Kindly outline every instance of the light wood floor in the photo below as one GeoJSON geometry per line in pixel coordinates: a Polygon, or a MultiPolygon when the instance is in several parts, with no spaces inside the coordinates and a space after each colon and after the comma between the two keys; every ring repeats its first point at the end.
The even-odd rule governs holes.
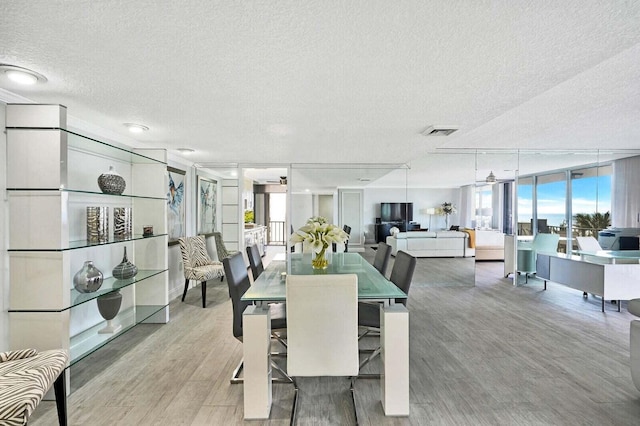
{"type": "MultiPolygon", "coordinates": [[[[502,262],[478,262],[476,286],[429,286],[429,275],[447,273],[447,263],[420,259],[410,292],[410,394],[411,414],[409,418],[384,418],[379,400],[378,380],[358,380],[356,386],[359,421],[368,425],[640,425],[640,392],[632,385],[629,369],[629,324],[632,318],[623,302],[621,314],[608,302],[604,314],[600,312],[600,299],[550,283],[546,292],[535,279],[525,286],[514,287],[502,275],[502,262]]],[[[231,309],[225,282],[208,286],[208,307],[202,310],[198,288],[190,291],[185,302],[172,301],[169,325],[140,325],[72,368],[74,391],[68,399],[70,425],[223,425],[243,423],[242,385],[229,385],[229,375],[241,357],[241,345],[231,335],[231,309]]],[[[301,381],[300,424],[327,425],[352,424],[346,379],[312,379],[301,381]]],[[[274,401],[270,420],[246,423],[270,425],[288,424],[293,392],[289,384],[274,385],[274,401]]],[[[44,401],[37,409],[29,425],[57,425],[54,402],[44,401]]],[[[363,255],[371,260],[375,252],[369,249],[363,255]]],[[[366,342],[373,347],[374,338],[366,342]]]]}

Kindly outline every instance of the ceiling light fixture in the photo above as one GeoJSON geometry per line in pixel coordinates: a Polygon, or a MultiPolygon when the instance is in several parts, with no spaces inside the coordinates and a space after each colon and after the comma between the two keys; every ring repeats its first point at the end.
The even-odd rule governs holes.
{"type": "Polygon", "coordinates": [[[2,70],[7,77],[7,78],[16,83],[24,85],[32,85],[41,82],[43,83],[47,81],[47,78],[43,75],[29,69],[21,67],[11,65],[7,64],[0,64],[0,70],[2,70]]]}
{"type": "Polygon", "coordinates": [[[458,130],[459,128],[458,126],[444,125],[430,125],[421,133],[425,136],[447,136],[458,130]]]}
{"type": "Polygon", "coordinates": [[[127,127],[128,128],[130,132],[138,134],[149,130],[149,127],[140,124],[132,123],[123,123],[125,127],[127,127]]]}
{"type": "Polygon", "coordinates": [[[495,184],[497,181],[495,176],[492,171],[491,171],[489,175],[486,178],[486,183],[491,184],[495,184]]]}
{"type": "Polygon", "coordinates": [[[177,148],[177,152],[178,151],[183,154],[190,154],[195,152],[195,150],[188,148],[177,148]]]}
{"type": "Polygon", "coordinates": [[[280,185],[286,186],[287,184],[287,177],[285,176],[280,176],[280,185]]]}

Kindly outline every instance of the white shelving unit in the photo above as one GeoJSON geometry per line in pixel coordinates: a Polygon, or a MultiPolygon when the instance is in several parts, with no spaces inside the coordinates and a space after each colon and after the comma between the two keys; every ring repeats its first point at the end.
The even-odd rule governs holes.
{"type": "Polygon", "coordinates": [[[58,105],[9,104],[7,108],[7,187],[10,215],[10,344],[12,349],[32,347],[41,350],[60,348],[70,350],[70,366],[141,322],[165,323],[169,321],[166,215],[166,150],[130,150],[100,141],[66,130],[66,107],[58,105]],[[90,206],[110,207],[109,241],[98,243],[88,242],[86,232],[86,209],[90,206]],[[111,334],[97,333],[106,323],[98,312],[96,299],[100,296],[120,290],[123,296],[121,308],[114,322],[122,326],[119,332],[111,334]],[[73,277],[87,259],[104,273],[104,281],[98,292],[80,293],[73,288],[73,277]],[[114,207],[131,207],[133,214],[133,235],[125,240],[113,238],[113,211],[114,207]],[[109,170],[110,165],[126,180],[126,189],[122,195],[103,194],[96,181],[99,175],[109,170]],[[133,279],[117,280],[112,277],[112,268],[121,262],[125,246],[129,258],[140,270],[133,279]],[[142,226],[153,225],[154,236],[142,237],[142,226]]]}

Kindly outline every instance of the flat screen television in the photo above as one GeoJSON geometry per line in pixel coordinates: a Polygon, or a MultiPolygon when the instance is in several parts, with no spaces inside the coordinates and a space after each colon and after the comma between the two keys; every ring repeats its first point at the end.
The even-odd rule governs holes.
{"type": "Polygon", "coordinates": [[[381,203],[380,206],[381,210],[380,217],[382,222],[404,222],[413,220],[413,203],[381,203]]]}

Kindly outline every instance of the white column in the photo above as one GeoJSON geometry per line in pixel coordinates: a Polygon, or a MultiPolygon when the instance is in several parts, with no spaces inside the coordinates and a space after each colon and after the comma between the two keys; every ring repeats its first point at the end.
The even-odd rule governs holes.
{"type": "Polygon", "coordinates": [[[383,365],[383,371],[381,375],[381,399],[385,416],[409,416],[409,315],[405,306],[401,304],[396,304],[391,306],[381,307],[380,321],[381,327],[381,358],[383,365]]]}
{"type": "Polygon", "coordinates": [[[269,419],[272,400],[272,393],[270,349],[270,314],[268,306],[262,307],[250,305],[246,308],[243,314],[243,345],[244,367],[244,419],[269,419]]]}

